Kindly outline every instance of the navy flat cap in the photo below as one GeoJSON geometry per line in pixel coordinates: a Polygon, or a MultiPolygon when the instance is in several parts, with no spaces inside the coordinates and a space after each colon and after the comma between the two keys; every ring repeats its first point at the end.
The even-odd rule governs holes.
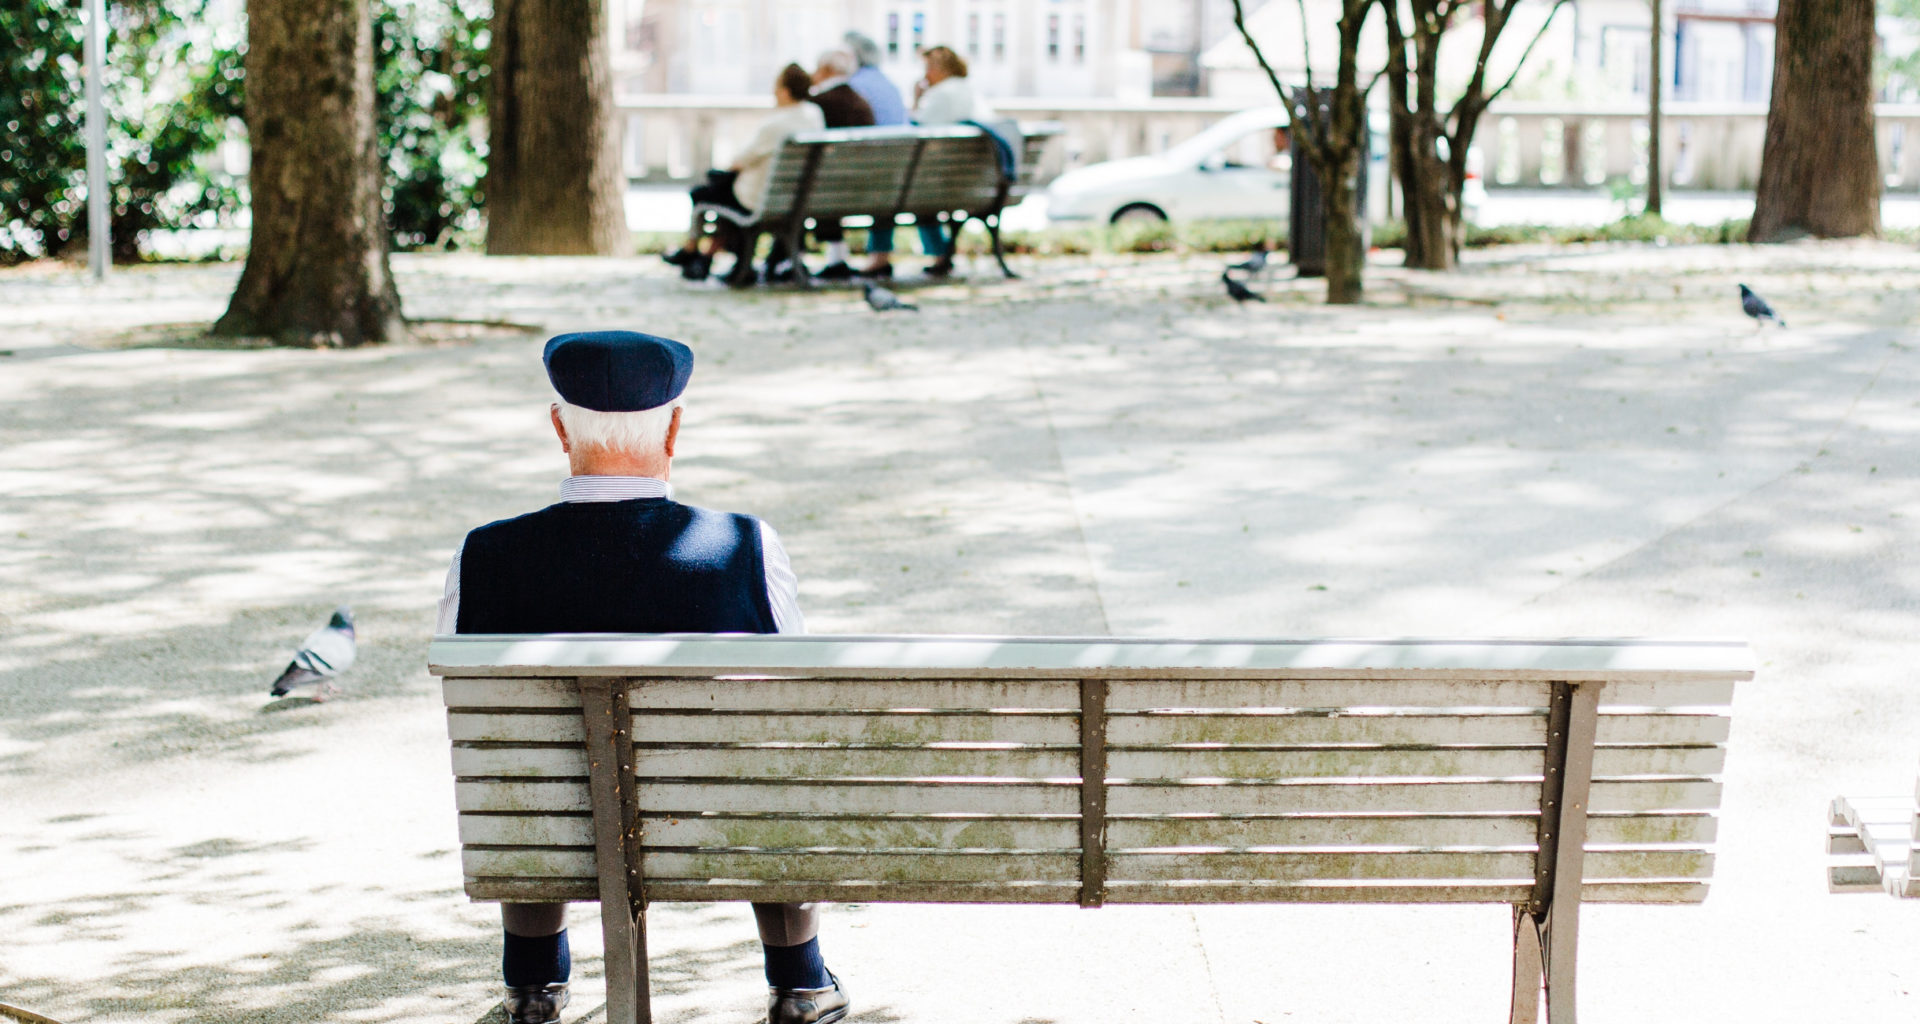
{"type": "Polygon", "coordinates": [[[564,334],[549,339],[542,358],[553,386],[566,403],[603,412],[641,411],[666,405],[684,392],[693,366],[693,350],[677,341],[631,331],[602,331],[564,334]]]}

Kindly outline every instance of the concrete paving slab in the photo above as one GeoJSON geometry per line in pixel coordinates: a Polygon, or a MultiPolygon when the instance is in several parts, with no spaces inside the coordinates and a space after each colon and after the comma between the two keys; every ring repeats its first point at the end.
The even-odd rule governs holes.
{"type": "MultiPolygon", "coordinates": [[[[1903,792],[1912,783],[1920,708],[1909,649],[1919,620],[1920,372],[1912,333],[1920,263],[1898,246],[1836,245],[1499,251],[1445,276],[1376,268],[1371,305],[1329,311],[1310,282],[1268,279],[1269,307],[1233,309],[1218,296],[1217,260],[1172,256],[1023,262],[1023,281],[975,280],[918,292],[922,315],[875,318],[850,291],[733,294],[674,281],[658,262],[402,257],[395,262],[412,316],[517,321],[538,327],[350,353],[183,348],[164,326],[218,316],[235,267],[133,268],[100,290],[46,267],[0,274],[0,347],[37,355],[0,364],[0,923],[0,1000],[71,1021],[477,1021],[497,1002],[495,918],[461,895],[441,715],[422,657],[447,556],[468,527],[549,502],[563,468],[545,431],[544,332],[616,324],[688,338],[701,358],[676,485],[687,500],[765,514],[787,539],[816,632],[1718,634],[1750,637],[1766,664],[1738,699],[1714,893],[1702,908],[1589,907],[1581,955],[1585,1019],[1808,1021],[1844,1012],[1908,1018],[1920,919],[1906,903],[1823,892],[1824,805],[1834,793],[1903,792]],[[341,599],[359,610],[364,642],[348,696],[325,705],[267,702],[263,691],[295,641],[341,599]],[[1795,326],[1756,334],[1735,309],[1733,282],[1753,283],[1795,326]]],[[[1504,1013],[1508,972],[1505,908],[1022,908],[857,906],[830,914],[823,942],[869,1021],[1482,1021],[1504,1013]]],[[[745,907],[658,906],[652,933],[662,1021],[751,1021],[764,994],[745,907]]],[[[579,1020],[601,1019],[597,925],[588,906],[575,913],[579,1020]]]]}

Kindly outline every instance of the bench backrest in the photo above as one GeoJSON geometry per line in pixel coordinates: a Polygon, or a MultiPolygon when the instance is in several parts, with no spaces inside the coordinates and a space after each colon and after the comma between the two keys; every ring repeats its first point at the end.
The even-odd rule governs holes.
{"type": "Polygon", "coordinates": [[[1042,127],[1022,139],[1023,156],[1015,182],[1005,182],[992,139],[973,126],[892,126],[879,128],[836,129],[794,136],[776,152],[769,173],[769,190],[760,214],[763,220],[780,220],[800,208],[807,217],[929,215],[960,210],[975,215],[987,214],[1031,186],[1044,145],[1058,130],[1042,127]]]}
{"type": "Polygon", "coordinates": [[[1570,687],[1599,687],[1582,898],[1602,902],[1683,902],[1705,898],[1733,683],[1752,676],[1751,655],[1741,642],[1201,642],[910,637],[601,637],[439,637],[430,657],[445,686],[467,890],[474,899],[595,899],[594,834],[578,680],[613,677],[628,688],[646,896],[653,900],[1032,902],[1527,902],[1536,892],[1543,805],[1568,757],[1554,742],[1570,687]]]}

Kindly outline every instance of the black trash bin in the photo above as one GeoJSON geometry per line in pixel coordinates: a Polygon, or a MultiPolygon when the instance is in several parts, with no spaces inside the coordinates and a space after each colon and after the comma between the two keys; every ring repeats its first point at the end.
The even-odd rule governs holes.
{"type": "MultiPolygon", "coordinates": [[[[1324,193],[1320,181],[1297,136],[1291,142],[1290,201],[1288,244],[1289,259],[1299,277],[1323,277],[1326,265],[1326,215],[1324,193]]],[[[1359,161],[1357,172],[1355,216],[1361,232],[1363,251],[1370,247],[1370,223],[1368,217],[1368,179],[1370,160],[1370,132],[1363,120],[1359,161]]],[[[1332,89],[1319,89],[1308,94],[1318,107],[1317,115],[1322,125],[1330,124],[1332,89]]]]}

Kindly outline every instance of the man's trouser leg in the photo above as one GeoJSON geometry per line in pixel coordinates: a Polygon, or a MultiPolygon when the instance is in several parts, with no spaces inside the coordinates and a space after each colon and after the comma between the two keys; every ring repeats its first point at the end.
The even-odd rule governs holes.
{"type": "Polygon", "coordinates": [[[801,945],[816,938],[819,930],[819,905],[812,903],[753,903],[753,907],[762,943],[767,946],[788,947],[801,945]]]}

